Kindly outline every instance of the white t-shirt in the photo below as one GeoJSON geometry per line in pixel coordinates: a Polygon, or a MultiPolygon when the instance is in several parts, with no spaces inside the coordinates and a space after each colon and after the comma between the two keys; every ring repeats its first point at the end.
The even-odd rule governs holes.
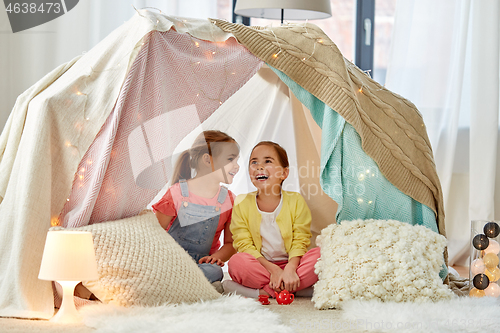
{"type": "Polygon", "coordinates": [[[288,260],[288,255],[285,249],[284,242],[279,228],[276,222],[276,219],[282,207],[283,196],[281,196],[280,203],[273,212],[264,212],[259,209],[257,204],[257,208],[262,217],[260,228],[260,230],[262,241],[261,253],[268,261],[275,262],[288,260]]]}

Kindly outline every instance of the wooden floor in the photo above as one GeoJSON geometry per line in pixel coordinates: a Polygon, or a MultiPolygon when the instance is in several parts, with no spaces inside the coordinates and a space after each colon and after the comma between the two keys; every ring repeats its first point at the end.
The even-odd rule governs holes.
{"type": "Polygon", "coordinates": [[[465,278],[469,278],[469,268],[466,266],[452,266],[460,275],[460,276],[465,278]]]}

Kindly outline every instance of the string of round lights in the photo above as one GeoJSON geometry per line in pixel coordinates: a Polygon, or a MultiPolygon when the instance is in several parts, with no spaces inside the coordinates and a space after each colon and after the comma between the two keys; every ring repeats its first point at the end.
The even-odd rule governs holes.
{"type": "MultiPolygon", "coordinates": [[[[500,226],[495,222],[487,222],[482,229],[483,233],[475,235],[472,239],[472,248],[470,268],[471,284],[473,286],[468,294],[472,297],[481,297],[485,296],[496,297],[500,296],[500,287],[497,282],[500,278],[499,259],[498,255],[500,251],[500,245],[496,239],[500,233],[500,226]]],[[[473,225],[482,221],[472,221],[473,225]]]]}

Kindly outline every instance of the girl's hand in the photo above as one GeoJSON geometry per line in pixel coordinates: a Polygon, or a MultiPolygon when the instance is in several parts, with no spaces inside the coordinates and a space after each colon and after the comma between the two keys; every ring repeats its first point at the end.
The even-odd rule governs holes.
{"type": "Polygon", "coordinates": [[[276,268],[271,271],[270,274],[270,280],[269,284],[270,288],[277,292],[278,292],[282,291],[284,286],[283,283],[283,277],[282,279],[283,274],[283,270],[277,266],[276,267],[276,268]]]}
{"type": "Polygon", "coordinates": [[[286,267],[285,268],[283,272],[282,278],[284,285],[284,289],[290,292],[295,292],[298,288],[300,285],[300,280],[298,275],[297,274],[295,269],[291,269],[286,267]]]}
{"type": "Polygon", "coordinates": [[[221,259],[211,256],[204,256],[206,257],[202,257],[199,261],[199,264],[206,263],[212,264],[216,264],[221,267],[225,266],[224,265],[224,263],[221,259]]]}

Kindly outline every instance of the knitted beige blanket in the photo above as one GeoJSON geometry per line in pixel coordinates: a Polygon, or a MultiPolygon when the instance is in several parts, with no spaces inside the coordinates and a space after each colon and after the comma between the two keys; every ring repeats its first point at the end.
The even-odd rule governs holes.
{"type": "Polygon", "coordinates": [[[433,209],[436,214],[440,234],[445,235],[443,196],[439,179],[436,170],[432,150],[421,114],[411,102],[381,86],[358,68],[344,58],[336,46],[321,29],[312,24],[294,25],[286,25],[281,27],[265,28],[248,27],[213,19],[213,23],[223,30],[231,33],[254,55],[285,74],[338,113],[355,128],[361,138],[364,151],[375,161],[386,178],[402,192],[433,209]]]}

